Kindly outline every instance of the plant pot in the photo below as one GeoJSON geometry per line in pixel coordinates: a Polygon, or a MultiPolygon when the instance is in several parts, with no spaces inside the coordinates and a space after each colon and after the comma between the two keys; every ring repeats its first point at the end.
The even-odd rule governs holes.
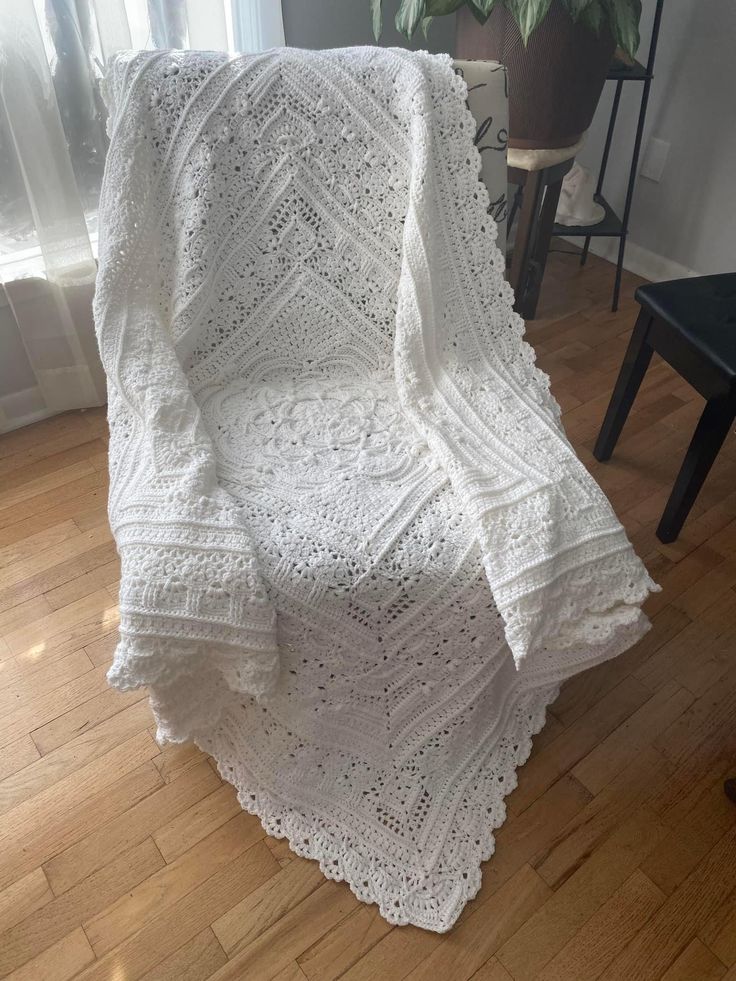
{"type": "Polygon", "coordinates": [[[574,22],[559,0],[553,0],[546,17],[533,33],[525,47],[516,21],[504,5],[496,4],[485,25],[481,25],[465,5],[458,11],[456,25],[456,57],[469,60],[496,60],[506,66],[509,79],[509,146],[522,149],[549,149],[570,146],[578,142],[591,123],[602,89],[615,47],[613,36],[605,25],[598,36],[582,24],[574,22]]]}

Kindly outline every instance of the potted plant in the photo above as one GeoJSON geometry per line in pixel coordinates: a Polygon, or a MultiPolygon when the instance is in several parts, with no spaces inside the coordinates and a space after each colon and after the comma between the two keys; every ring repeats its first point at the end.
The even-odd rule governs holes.
{"type": "MultiPolygon", "coordinates": [[[[590,125],[616,46],[632,60],[638,47],[641,0],[401,0],[396,16],[396,27],[408,40],[420,26],[426,31],[432,18],[457,12],[455,56],[467,60],[484,59],[497,60],[506,66],[509,77],[509,146],[527,149],[567,147],[576,144],[590,125]]],[[[382,24],[381,0],[370,0],[375,37],[379,38],[382,24]]]]}

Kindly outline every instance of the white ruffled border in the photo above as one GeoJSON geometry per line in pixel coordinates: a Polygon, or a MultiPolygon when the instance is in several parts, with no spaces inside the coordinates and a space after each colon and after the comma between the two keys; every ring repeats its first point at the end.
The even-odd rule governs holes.
{"type": "MultiPolygon", "coordinates": [[[[528,759],[532,749],[532,738],[545,726],[547,706],[558,696],[558,685],[532,691],[517,690],[517,699],[508,712],[509,724],[515,720],[513,728],[507,727],[487,759],[487,763],[497,756],[501,764],[497,770],[492,766],[483,769],[483,785],[496,789],[477,801],[477,812],[487,816],[487,829],[467,867],[459,870],[457,885],[449,901],[428,916],[425,902],[412,902],[412,895],[405,882],[386,876],[381,884],[375,881],[375,870],[368,867],[365,858],[347,845],[340,828],[325,830],[325,819],[315,814],[312,818],[291,808],[251,776],[224,734],[220,737],[215,730],[197,735],[195,741],[201,750],[212,756],[222,779],[235,787],[242,809],[258,817],[267,835],[279,839],[287,838],[291,850],[301,857],[317,861],[325,878],[345,882],[360,902],[377,904],[381,916],[394,926],[412,925],[434,932],[445,933],[453,927],[466,904],[478,894],[482,880],[482,866],[495,852],[495,831],[504,823],[506,816],[505,797],[515,789],[518,783],[517,771],[528,759]]],[[[446,888],[447,877],[444,873],[440,884],[446,888]]]]}
{"type": "MultiPolygon", "coordinates": [[[[241,808],[259,818],[267,834],[278,839],[288,839],[291,850],[302,857],[317,861],[326,878],[345,882],[360,901],[377,904],[381,916],[394,925],[412,925],[442,934],[452,928],[467,902],[476,896],[481,886],[483,863],[492,857],[495,850],[495,831],[504,823],[506,816],[505,797],[518,786],[517,770],[530,758],[533,737],[545,726],[547,708],[557,698],[561,682],[579,672],[568,663],[554,684],[547,678],[543,685],[538,678],[521,680],[510,695],[516,700],[504,711],[509,722],[478,772],[483,774],[482,788],[472,802],[474,813],[488,820],[483,834],[464,868],[459,868],[456,888],[451,899],[428,916],[425,902],[412,902],[412,895],[405,882],[386,876],[382,885],[374,881],[374,873],[364,857],[345,845],[345,837],[337,826],[332,832],[324,829],[325,818],[315,814],[311,817],[292,808],[255,778],[240,759],[232,740],[216,732],[227,723],[229,715],[227,708],[217,723],[194,735],[197,746],[215,759],[221,778],[235,786],[241,808]]],[[[620,632],[607,644],[600,647],[586,668],[613,659],[640,639],[650,625],[643,617],[626,631],[620,632]]],[[[446,873],[437,885],[445,887],[447,879],[446,873]]]]}

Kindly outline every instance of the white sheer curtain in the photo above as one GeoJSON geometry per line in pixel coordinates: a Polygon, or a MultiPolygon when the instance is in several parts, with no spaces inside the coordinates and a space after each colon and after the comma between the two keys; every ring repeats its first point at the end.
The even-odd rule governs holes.
{"type": "Polygon", "coordinates": [[[99,87],[106,56],[123,48],[196,48],[235,51],[256,51],[284,44],[280,0],[0,0],[0,433],[68,409],[104,404],[105,380],[97,355],[91,312],[95,273],[97,202],[106,148],[104,113],[99,87]]]}

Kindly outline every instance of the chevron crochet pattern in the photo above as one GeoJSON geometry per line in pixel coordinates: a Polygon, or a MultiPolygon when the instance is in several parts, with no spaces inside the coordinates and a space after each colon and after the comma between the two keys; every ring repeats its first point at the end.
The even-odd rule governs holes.
{"type": "Polygon", "coordinates": [[[124,53],[113,60],[106,80],[111,142],[101,201],[100,267],[95,309],[100,349],[109,380],[110,519],[122,560],[120,643],[108,679],[121,690],[148,684],[161,740],[195,739],[266,827],[392,921],[445,932],[477,891],[509,791],[563,679],[630,647],[648,626],[639,606],[653,585],[600,490],[577,459],[564,435],[556,405],[523,337],[482,184],[464,83],[447,57],[370,47],[323,52],[285,49],[231,59],[211,52],[124,53]]]}

